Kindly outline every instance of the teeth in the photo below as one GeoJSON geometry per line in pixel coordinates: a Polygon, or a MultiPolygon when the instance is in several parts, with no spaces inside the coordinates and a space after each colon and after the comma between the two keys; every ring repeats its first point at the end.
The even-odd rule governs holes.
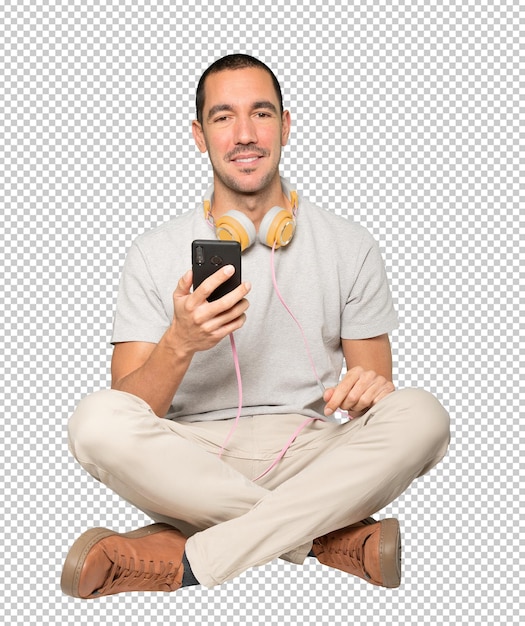
{"type": "Polygon", "coordinates": [[[255,161],[259,157],[251,157],[253,158],[237,159],[235,160],[238,162],[246,163],[255,161]]]}

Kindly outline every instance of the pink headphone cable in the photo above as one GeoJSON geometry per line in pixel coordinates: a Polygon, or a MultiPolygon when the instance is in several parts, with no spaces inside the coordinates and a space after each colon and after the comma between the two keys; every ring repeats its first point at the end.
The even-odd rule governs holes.
{"type": "Polygon", "coordinates": [[[233,357],[237,379],[238,391],[238,408],[235,420],[223,444],[219,453],[219,458],[221,458],[226,446],[237,428],[242,408],[243,396],[242,385],[242,381],[238,356],[233,333],[229,334],[233,357]]]}
{"type": "MultiPolygon", "coordinates": [[[[274,256],[276,247],[274,242],[271,255],[271,272],[274,289],[281,303],[292,318],[300,330],[310,363],[316,380],[323,394],[325,389],[315,367],[315,364],[303,329],[300,323],[286,303],[278,288],[275,271],[274,256]]],[[[242,408],[242,381],[238,356],[233,333],[230,333],[230,340],[238,386],[238,408],[235,420],[223,444],[219,453],[219,458],[221,458],[226,446],[233,435],[238,425],[242,408]]],[[[312,418],[308,417],[296,430],[284,446],[272,464],[261,474],[253,480],[255,482],[267,474],[278,464],[297,437],[306,426],[321,418],[312,418]]]]}
{"type": "MultiPolygon", "coordinates": [[[[235,420],[223,444],[219,453],[220,459],[229,441],[233,435],[238,425],[242,408],[242,379],[240,371],[240,366],[233,333],[230,333],[230,340],[237,378],[238,388],[238,408],[235,420]]],[[[303,429],[308,425],[321,418],[311,418],[309,417],[299,426],[284,446],[272,464],[262,473],[257,477],[253,479],[254,483],[272,470],[284,456],[289,448],[303,429]]]]}
{"type": "Polygon", "coordinates": [[[324,394],[325,388],[317,372],[313,358],[311,354],[307,340],[303,329],[300,323],[286,303],[278,288],[275,271],[274,257],[275,251],[275,243],[273,244],[271,256],[271,270],[274,289],[281,303],[299,328],[307,353],[315,378],[321,390],[321,393],[324,394]]]}

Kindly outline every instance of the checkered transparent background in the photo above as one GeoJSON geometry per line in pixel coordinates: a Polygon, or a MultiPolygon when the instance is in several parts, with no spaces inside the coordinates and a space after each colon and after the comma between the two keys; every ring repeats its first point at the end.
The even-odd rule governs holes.
{"type": "Polygon", "coordinates": [[[504,624],[519,624],[522,553],[520,463],[522,389],[520,378],[521,286],[520,145],[520,3],[464,0],[384,2],[327,0],[296,4],[266,0],[242,8],[232,0],[208,3],[113,1],[102,2],[5,0],[0,3],[0,203],[2,218],[2,444],[2,621],[7,624],[504,624]],[[136,235],[195,205],[210,178],[210,167],[192,143],[190,128],[197,77],[213,59],[233,51],[248,51],[270,64],[280,79],[295,126],[281,169],[312,201],[367,225],[381,243],[402,324],[392,337],[398,386],[422,385],[439,396],[453,417],[453,439],[447,459],[380,514],[400,517],[404,540],[404,580],[400,590],[383,590],[311,562],[302,569],[280,561],[252,571],[219,588],[183,590],[174,594],[129,594],[88,602],[62,596],[58,583],[64,555],[77,535],[95,524],[125,530],[148,522],[145,517],[89,478],[66,452],[66,421],[81,396],[109,384],[109,338],[118,279],[127,248],[136,235]]]}

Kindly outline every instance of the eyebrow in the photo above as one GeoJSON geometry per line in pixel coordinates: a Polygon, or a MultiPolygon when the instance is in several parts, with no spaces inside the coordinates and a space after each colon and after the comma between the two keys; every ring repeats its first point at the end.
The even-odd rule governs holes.
{"type": "MultiPolygon", "coordinates": [[[[218,113],[225,111],[230,112],[234,110],[234,106],[230,104],[218,104],[213,106],[208,113],[207,118],[208,120],[218,113]]],[[[254,102],[251,106],[253,110],[260,109],[266,109],[271,111],[277,115],[277,110],[274,104],[271,101],[263,100],[254,102]]]]}

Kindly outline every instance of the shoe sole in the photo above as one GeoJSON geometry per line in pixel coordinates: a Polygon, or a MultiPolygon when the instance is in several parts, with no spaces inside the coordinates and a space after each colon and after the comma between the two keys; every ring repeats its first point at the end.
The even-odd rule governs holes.
{"type": "Polygon", "coordinates": [[[173,530],[173,527],[167,524],[158,523],[126,533],[120,533],[104,528],[94,528],[87,531],[80,536],[74,543],[68,553],[63,568],[61,578],[61,590],[67,595],[79,598],[85,598],[79,594],[79,582],[85,560],[92,547],[105,538],[116,535],[129,538],[139,538],[167,530],[173,530]]]}
{"type": "Polygon", "coordinates": [[[401,576],[401,539],[398,519],[390,518],[381,521],[380,548],[380,563],[382,579],[382,586],[389,588],[396,588],[400,586],[401,576]]]}

